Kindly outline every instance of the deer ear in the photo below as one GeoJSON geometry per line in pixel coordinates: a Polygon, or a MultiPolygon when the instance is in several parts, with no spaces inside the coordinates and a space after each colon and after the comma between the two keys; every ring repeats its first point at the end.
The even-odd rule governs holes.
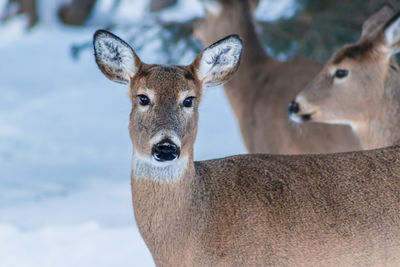
{"type": "Polygon", "coordinates": [[[212,14],[214,16],[218,16],[221,12],[223,8],[219,1],[215,0],[202,0],[204,7],[208,13],[212,14]]]}
{"type": "Polygon", "coordinates": [[[388,2],[383,2],[385,3],[380,4],[375,10],[364,22],[362,28],[362,33],[361,38],[365,38],[371,35],[377,31],[379,29],[395,14],[395,10],[392,4],[388,2]]]}
{"type": "Polygon", "coordinates": [[[237,35],[231,35],[213,44],[201,52],[192,65],[193,65],[199,80],[206,86],[214,86],[219,85],[229,80],[237,70],[240,64],[241,55],[243,46],[241,38],[237,35]]]}
{"type": "Polygon", "coordinates": [[[98,30],[94,35],[93,40],[94,52],[96,63],[105,76],[111,80],[123,84],[128,84],[133,76],[134,77],[141,63],[139,59],[131,47],[125,42],[115,35],[105,30],[98,30]]]}
{"type": "Polygon", "coordinates": [[[384,34],[386,46],[388,46],[391,55],[395,54],[399,52],[400,52],[400,12],[399,12],[389,20],[384,27],[384,34]]]}

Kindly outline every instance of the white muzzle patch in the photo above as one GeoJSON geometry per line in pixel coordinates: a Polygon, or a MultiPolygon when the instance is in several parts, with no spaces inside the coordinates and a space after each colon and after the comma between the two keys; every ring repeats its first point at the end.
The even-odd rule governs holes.
{"type": "MultiPolygon", "coordinates": [[[[133,156],[132,169],[133,169],[134,177],[137,179],[149,179],[169,182],[178,180],[183,174],[187,166],[188,162],[188,157],[186,156],[180,157],[174,160],[161,162],[156,160],[152,155],[144,155],[134,150],[133,156]]],[[[152,137],[150,141],[150,145],[153,146],[161,142],[162,140],[167,139],[171,140],[176,146],[181,147],[181,141],[179,137],[172,131],[162,130],[152,137]]]]}
{"type": "Polygon", "coordinates": [[[159,143],[163,140],[166,139],[170,139],[176,146],[181,147],[181,141],[180,139],[174,131],[162,130],[152,137],[150,141],[150,145],[152,146],[159,143]]]}
{"type": "Polygon", "coordinates": [[[297,123],[303,123],[303,121],[301,117],[302,116],[299,116],[295,114],[290,114],[289,117],[290,121],[297,123]]]}
{"type": "Polygon", "coordinates": [[[157,161],[151,156],[145,156],[135,151],[133,155],[132,170],[133,168],[134,177],[137,179],[148,179],[162,181],[171,182],[179,180],[183,174],[187,166],[188,162],[188,157],[186,156],[170,161],[165,162],[161,162],[157,161]]]}

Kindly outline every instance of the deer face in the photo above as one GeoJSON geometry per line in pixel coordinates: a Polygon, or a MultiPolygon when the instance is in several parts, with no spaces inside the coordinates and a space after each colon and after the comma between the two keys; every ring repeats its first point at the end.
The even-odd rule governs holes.
{"type": "Polygon", "coordinates": [[[172,161],[178,159],[181,154],[186,155],[190,153],[188,144],[193,143],[197,131],[198,111],[198,105],[202,95],[201,84],[195,77],[190,68],[180,67],[171,67],[155,65],[143,65],[141,70],[142,74],[132,82],[131,89],[132,111],[130,117],[130,133],[136,152],[142,155],[151,155],[154,160],[158,162],[163,162],[172,161]]]}
{"type": "Polygon", "coordinates": [[[390,65],[390,58],[393,54],[398,52],[398,43],[400,39],[400,20],[397,16],[373,35],[361,40],[355,44],[345,46],[335,53],[332,57],[326,64],[323,69],[307,87],[300,92],[300,93],[289,106],[289,113],[292,120],[298,122],[311,121],[335,124],[346,124],[356,128],[370,118],[373,117],[378,110],[379,104],[384,94],[384,85],[390,65]]]}
{"type": "Polygon", "coordinates": [[[169,179],[180,175],[188,159],[192,159],[194,141],[197,132],[198,114],[198,107],[202,94],[202,86],[218,85],[230,79],[239,66],[242,44],[239,36],[230,36],[214,44],[202,51],[193,63],[188,66],[174,66],[152,65],[143,63],[129,45],[111,33],[104,31],[97,31],[94,37],[94,44],[96,61],[101,71],[111,80],[129,85],[129,93],[132,104],[129,127],[131,139],[134,147],[135,173],[140,176],[157,176],[161,179],[169,179]]]}

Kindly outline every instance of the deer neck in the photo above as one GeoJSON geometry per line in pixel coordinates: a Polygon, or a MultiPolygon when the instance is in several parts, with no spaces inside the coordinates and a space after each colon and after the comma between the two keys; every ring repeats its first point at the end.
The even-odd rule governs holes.
{"type": "MultiPolygon", "coordinates": [[[[262,62],[266,59],[270,59],[265,50],[259,36],[256,31],[256,23],[252,14],[249,7],[245,4],[243,4],[243,10],[237,11],[232,11],[233,14],[229,14],[228,22],[221,25],[220,33],[222,36],[234,33],[240,35],[243,40],[243,54],[241,60],[241,70],[249,67],[256,63],[262,62]]],[[[214,26],[219,27],[218,24],[214,26]]]]}
{"type": "Polygon", "coordinates": [[[229,34],[236,34],[240,35],[243,41],[243,52],[239,69],[232,80],[226,83],[223,87],[229,101],[237,117],[240,118],[244,115],[245,103],[249,103],[252,97],[254,79],[258,79],[255,75],[255,71],[260,64],[269,61],[273,62],[274,60],[268,56],[256,31],[255,21],[248,5],[247,1],[243,1],[243,9],[239,10],[231,9],[214,25],[212,26],[216,29],[209,29],[213,31],[213,33],[208,35],[209,43],[229,34]]]}
{"type": "Polygon", "coordinates": [[[183,252],[188,241],[187,233],[191,232],[186,230],[191,224],[193,217],[188,210],[191,191],[191,184],[194,178],[195,174],[194,164],[192,155],[185,159],[180,159],[187,162],[176,163],[175,166],[179,170],[163,169],[156,169],[160,166],[154,166],[138,163],[134,153],[133,163],[131,175],[131,180],[132,198],[136,222],[147,245],[152,252],[156,252],[155,255],[162,255],[163,258],[182,258],[187,257],[183,252]],[[182,255],[168,255],[174,251],[178,253],[183,253],[182,255]],[[175,175],[180,172],[180,177],[175,175]],[[186,165],[182,170],[182,164],[186,165]],[[138,167],[142,168],[138,173],[138,167]],[[153,168],[146,170],[143,168],[153,168]],[[168,178],[167,175],[173,175],[168,178]],[[148,174],[146,178],[144,174],[148,174]],[[159,171],[164,172],[160,174],[159,171]]]}
{"type": "Polygon", "coordinates": [[[384,147],[391,145],[388,139],[389,132],[382,125],[379,120],[372,120],[368,123],[362,123],[358,124],[355,128],[355,132],[358,137],[360,141],[360,144],[363,150],[374,149],[384,147]]]}
{"type": "Polygon", "coordinates": [[[383,96],[375,103],[369,107],[371,111],[368,115],[368,119],[356,127],[355,131],[360,140],[360,143],[363,149],[372,149],[400,144],[400,78],[397,78],[397,69],[392,68],[385,83],[383,96]]]}

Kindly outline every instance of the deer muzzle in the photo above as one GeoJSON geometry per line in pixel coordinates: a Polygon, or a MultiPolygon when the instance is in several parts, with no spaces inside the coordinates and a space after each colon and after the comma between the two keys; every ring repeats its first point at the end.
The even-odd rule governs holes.
{"type": "Polygon", "coordinates": [[[166,139],[156,144],[152,147],[152,155],[154,159],[160,162],[172,161],[180,157],[180,148],[170,140],[166,139]]]}
{"type": "Polygon", "coordinates": [[[295,122],[300,123],[305,122],[313,120],[312,119],[313,112],[308,112],[303,109],[305,108],[302,108],[300,103],[298,101],[294,100],[295,101],[290,102],[288,106],[288,113],[290,120],[295,122]]]}

